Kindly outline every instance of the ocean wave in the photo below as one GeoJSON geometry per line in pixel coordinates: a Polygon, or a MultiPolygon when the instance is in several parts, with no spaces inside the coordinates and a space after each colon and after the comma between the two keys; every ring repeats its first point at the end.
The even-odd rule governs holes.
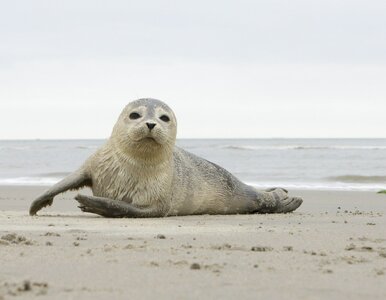
{"type": "Polygon", "coordinates": [[[277,187],[285,188],[291,190],[315,190],[338,191],[373,191],[375,192],[386,188],[386,183],[384,184],[347,183],[343,183],[335,182],[331,183],[321,182],[306,183],[298,182],[299,183],[291,182],[292,183],[286,182],[245,182],[248,184],[258,189],[264,189],[268,188],[277,187]]]}
{"type": "Polygon", "coordinates": [[[0,185],[4,185],[17,186],[41,186],[52,185],[60,181],[63,178],[47,177],[18,177],[16,178],[4,178],[0,179],[0,185]]]}
{"type": "MultiPolygon", "coordinates": [[[[35,178],[39,177],[46,178],[62,178],[70,174],[70,172],[66,172],[62,171],[64,172],[53,172],[38,174],[39,175],[28,177],[31,178],[35,178]]],[[[27,176],[26,178],[28,178],[27,176]]]]}
{"type": "Polygon", "coordinates": [[[330,181],[334,181],[348,183],[384,183],[385,186],[386,184],[386,176],[373,176],[353,175],[341,175],[343,176],[338,176],[328,177],[327,179],[330,181]]]}
{"type": "Polygon", "coordinates": [[[73,148],[78,149],[83,149],[81,150],[87,149],[85,150],[93,149],[91,150],[99,148],[101,146],[77,146],[73,148]]]}
{"type": "Polygon", "coordinates": [[[23,176],[11,178],[0,178],[0,185],[36,185],[38,186],[51,185],[56,183],[65,177],[70,174],[70,172],[66,172],[62,171],[64,172],[53,172],[38,174],[30,176],[23,176]]]}
{"type": "Polygon", "coordinates": [[[33,148],[30,146],[0,146],[0,151],[6,150],[4,151],[13,150],[20,151],[29,150],[33,148]]]}
{"type": "Polygon", "coordinates": [[[279,145],[275,146],[271,145],[264,146],[246,145],[225,145],[220,148],[226,149],[237,150],[247,150],[251,151],[256,150],[386,150],[386,146],[346,146],[348,145],[343,146],[339,145],[332,146],[328,146],[294,145],[279,145]]]}
{"type": "MultiPolygon", "coordinates": [[[[261,190],[273,187],[280,187],[292,190],[320,190],[343,191],[378,191],[386,188],[386,181],[382,184],[381,182],[377,183],[370,183],[336,182],[293,182],[273,181],[271,182],[244,182],[247,184],[261,190]]],[[[59,176],[57,177],[28,177],[6,178],[0,179],[0,185],[5,186],[50,186],[60,181],[65,176],[59,176]]]]}

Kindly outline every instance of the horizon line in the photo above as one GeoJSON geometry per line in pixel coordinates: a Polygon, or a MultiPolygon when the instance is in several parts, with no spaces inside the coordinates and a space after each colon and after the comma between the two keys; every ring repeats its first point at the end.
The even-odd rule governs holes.
{"type": "MultiPolygon", "coordinates": [[[[278,140],[282,139],[284,140],[299,139],[317,139],[324,140],[329,139],[331,140],[336,139],[345,140],[352,139],[350,140],[357,139],[365,140],[368,139],[386,139],[386,137],[241,137],[243,138],[235,137],[182,137],[175,140],[253,140],[251,139],[260,140],[274,140],[274,139],[278,140]]],[[[54,141],[65,140],[69,141],[84,140],[106,140],[109,138],[21,138],[1,139],[0,137],[0,141],[54,141]]]]}

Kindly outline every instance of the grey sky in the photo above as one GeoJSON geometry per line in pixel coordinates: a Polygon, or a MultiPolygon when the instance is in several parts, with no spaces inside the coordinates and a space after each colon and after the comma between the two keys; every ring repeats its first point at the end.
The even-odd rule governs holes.
{"type": "Polygon", "coordinates": [[[154,97],[165,101],[175,110],[179,123],[179,137],[386,137],[386,1],[365,0],[361,1],[344,0],[202,1],[16,1],[0,1],[0,138],[102,138],[108,136],[120,111],[128,101],[141,97],[154,97]]]}

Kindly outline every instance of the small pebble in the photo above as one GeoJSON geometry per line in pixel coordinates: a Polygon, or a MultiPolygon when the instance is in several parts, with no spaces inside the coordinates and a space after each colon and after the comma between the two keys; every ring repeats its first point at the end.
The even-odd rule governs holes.
{"type": "Polygon", "coordinates": [[[254,246],[252,248],[251,246],[251,251],[260,252],[272,251],[274,249],[270,247],[254,246]]]}
{"type": "Polygon", "coordinates": [[[194,264],[191,264],[190,269],[194,270],[198,270],[202,268],[201,267],[200,264],[196,263],[192,263],[194,264]]]}

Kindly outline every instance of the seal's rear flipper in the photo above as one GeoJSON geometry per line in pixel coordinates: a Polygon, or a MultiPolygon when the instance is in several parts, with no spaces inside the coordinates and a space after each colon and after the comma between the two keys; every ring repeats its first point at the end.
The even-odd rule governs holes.
{"type": "Polygon", "coordinates": [[[269,189],[262,193],[258,193],[258,199],[261,203],[261,207],[258,211],[258,213],[288,213],[293,211],[297,209],[303,202],[302,198],[298,197],[288,197],[288,191],[284,189],[280,188],[272,188],[274,189],[269,189]]]}
{"type": "Polygon", "coordinates": [[[289,197],[289,198],[285,200],[280,202],[277,208],[272,212],[275,213],[287,213],[295,211],[301,205],[303,201],[301,198],[297,197],[289,197]]]}

